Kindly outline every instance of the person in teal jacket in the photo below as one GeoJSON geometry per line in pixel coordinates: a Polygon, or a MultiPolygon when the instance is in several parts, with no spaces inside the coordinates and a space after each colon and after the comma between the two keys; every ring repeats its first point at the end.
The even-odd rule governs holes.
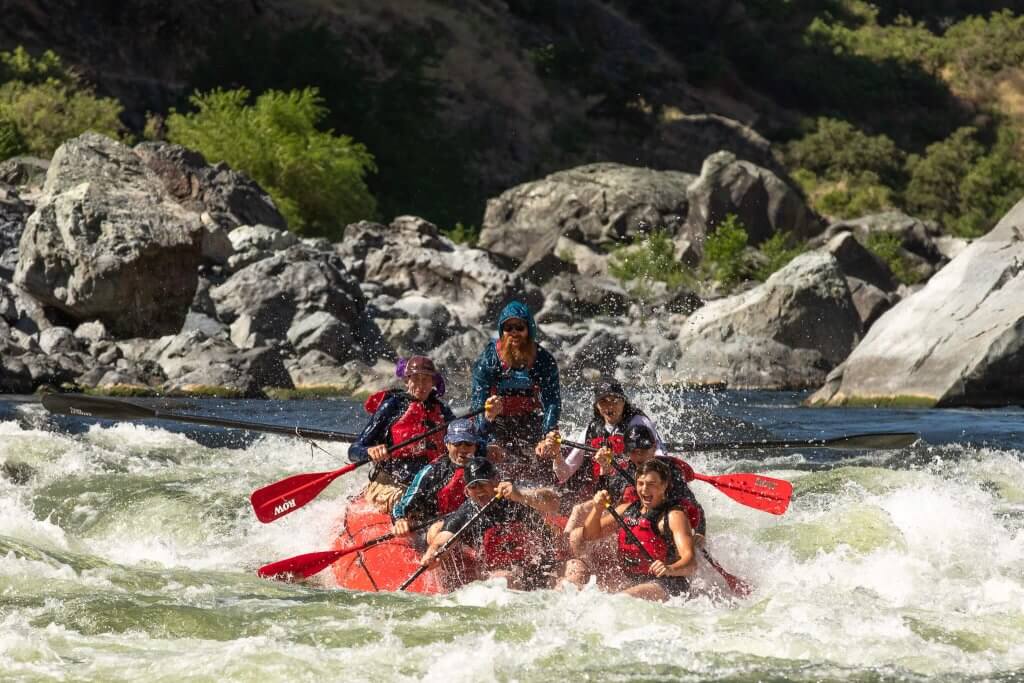
{"type": "Polygon", "coordinates": [[[543,485],[553,483],[551,459],[558,453],[558,424],[561,408],[559,371],[553,356],[537,342],[538,330],[532,315],[525,303],[513,300],[502,311],[498,319],[498,337],[488,343],[474,366],[471,401],[473,409],[487,408],[480,420],[481,434],[490,441],[504,447],[508,458],[503,468],[511,478],[543,485]]]}

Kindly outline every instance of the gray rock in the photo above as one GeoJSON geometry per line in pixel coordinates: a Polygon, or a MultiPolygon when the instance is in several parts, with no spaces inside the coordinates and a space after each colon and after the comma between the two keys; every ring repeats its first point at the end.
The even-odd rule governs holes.
{"type": "Polygon", "coordinates": [[[664,228],[674,235],[680,228],[687,213],[686,189],[695,176],[677,171],[659,171],[610,163],[598,163],[558,172],[539,180],[516,186],[488,201],[480,237],[480,246],[507,259],[527,271],[555,252],[560,238],[565,237],[581,244],[594,245],[620,243],[647,229],[664,228]]]}
{"type": "Polygon", "coordinates": [[[842,272],[847,276],[868,283],[885,292],[890,292],[896,290],[897,284],[888,265],[873,253],[868,250],[849,232],[841,232],[826,243],[825,249],[834,256],[842,272]]]}
{"type": "MultiPolygon", "coordinates": [[[[778,232],[786,230],[802,240],[819,233],[824,226],[808,207],[800,193],[772,171],[749,162],[738,160],[735,155],[728,152],[719,152],[706,158],[699,177],[687,187],[688,211],[681,240],[697,245],[731,214],[735,214],[745,228],[751,245],[759,244],[778,232]]],[[[690,245],[679,244],[681,250],[690,245]]]]}
{"type": "MultiPolygon", "coordinates": [[[[941,227],[933,221],[925,221],[908,215],[899,211],[888,211],[830,224],[827,229],[808,244],[813,248],[824,244],[842,232],[852,232],[863,245],[872,233],[887,233],[897,235],[900,239],[901,247],[928,265],[929,274],[941,267],[949,260],[944,254],[939,245],[943,237],[941,227]]],[[[942,241],[945,246],[953,250],[958,248],[955,242],[942,241]]]]}
{"type": "Polygon", "coordinates": [[[51,327],[41,332],[39,336],[39,345],[41,350],[48,355],[52,355],[81,350],[85,347],[82,340],[78,339],[69,328],[59,327],[51,327]]]}
{"type": "Polygon", "coordinates": [[[182,335],[195,331],[200,332],[207,337],[227,337],[230,335],[228,326],[209,315],[191,309],[187,314],[181,330],[182,335]]]}
{"type": "Polygon", "coordinates": [[[16,156],[0,162],[0,182],[17,187],[34,186],[41,186],[45,179],[50,162],[45,159],[28,156],[16,156]]]}
{"type": "Polygon", "coordinates": [[[872,284],[853,277],[847,277],[847,282],[854,305],[862,322],[862,329],[866,330],[870,328],[878,318],[894,304],[900,298],[894,293],[886,292],[872,284]]]}
{"type": "Polygon", "coordinates": [[[87,342],[94,342],[111,339],[110,335],[105,326],[101,321],[96,320],[82,323],[75,328],[74,335],[77,338],[87,342]]]}
{"type": "Polygon", "coordinates": [[[436,226],[419,218],[405,216],[397,218],[389,227],[366,221],[347,226],[345,240],[336,247],[349,272],[357,278],[379,283],[382,294],[400,298],[410,293],[416,293],[445,302],[445,306],[467,324],[493,319],[504,305],[512,298],[521,298],[536,311],[543,299],[538,289],[529,286],[520,278],[499,267],[487,252],[458,245],[441,236],[436,226]]]}
{"type": "Polygon", "coordinates": [[[230,230],[236,226],[261,224],[284,230],[288,226],[268,194],[253,180],[221,163],[210,166],[199,153],[180,146],[164,142],[143,142],[135,147],[135,152],[161,181],[169,194],[183,206],[196,213],[207,213],[214,223],[230,230]]]}
{"type": "Polygon", "coordinates": [[[14,188],[7,186],[0,182],[0,279],[11,279],[18,259],[18,245],[27,220],[32,211],[32,206],[21,199],[18,193],[14,188]]]}
{"type": "Polygon", "coordinates": [[[716,375],[713,379],[726,382],[730,386],[782,389],[803,388],[819,384],[831,368],[844,360],[859,340],[861,324],[845,280],[831,254],[816,251],[802,254],[771,276],[765,283],[739,295],[708,302],[688,318],[677,342],[681,350],[681,366],[671,375],[671,381],[687,384],[706,382],[710,371],[716,375]]]}
{"type": "Polygon", "coordinates": [[[44,187],[44,193],[21,238],[15,281],[40,302],[60,309],[74,320],[101,319],[116,336],[154,335],[179,330],[195,290],[203,229],[196,216],[172,200],[159,180],[128,147],[100,135],[89,133],[63,143],[54,155],[44,187]]]}
{"type": "Polygon", "coordinates": [[[977,406],[1014,404],[1024,401],[1024,307],[1021,303],[1024,286],[1024,201],[1019,202],[986,236],[976,240],[941,270],[921,290],[907,297],[882,316],[846,361],[842,375],[809,399],[813,403],[841,404],[902,402],[941,406],[977,406]]]}
{"type": "Polygon", "coordinates": [[[287,338],[297,353],[302,354],[314,350],[319,351],[335,359],[344,359],[348,355],[345,347],[346,341],[351,335],[349,327],[332,315],[323,311],[317,311],[298,320],[287,332],[287,338]]]}
{"type": "Polygon", "coordinates": [[[310,251],[307,247],[297,245],[238,271],[222,284],[211,288],[210,295],[216,308],[219,320],[231,324],[231,339],[240,347],[262,346],[268,340],[284,340],[294,325],[309,315],[320,312],[328,314],[338,321],[332,333],[340,335],[334,352],[343,353],[339,360],[354,358],[372,359],[389,352],[378,331],[364,316],[365,301],[357,283],[344,269],[342,262],[336,255],[310,251]]]}
{"type": "Polygon", "coordinates": [[[293,359],[285,363],[295,389],[314,388],[327,388],[344,393],[351,393],[364,382],[362,375],[354,368],[352,363],[341,365],[331,356],[318,350],[311,350],[297,359],[293,359]]]}
{"type": "Polygon", "coordinates": [[[288,248],[298,243],[298,239],[293,233],[265,225],[243,225],[232,230],[228,235],[231,244],[235,251],[257,250],[266,251],[280,251],[288,248]]]}
{"type": "Polygon", "coordinates": [[[162,389],[173,394],[186,394],[206,391],[211,388],[221,389],[227,394],[245,397],[263,397],[263,387],[292,388],[291,380],[278,349],[268,346],[242,350],[222,338],[208,338],[197,331],[184,335],[173,336],[148,351],[167,377],[162,389]]]}

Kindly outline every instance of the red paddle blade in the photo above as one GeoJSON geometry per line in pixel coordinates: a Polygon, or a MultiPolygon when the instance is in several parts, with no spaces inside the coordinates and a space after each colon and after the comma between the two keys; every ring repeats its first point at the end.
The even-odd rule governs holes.
{"type": "Polygon", "coordinates": [[[342,550],[335,550],[303,554],[268,564],[259,568],[258,575],[263,578],[307,578],[316,574],[329,566],[348,551],[342,550]]]}
{"type": "Polygon", "coordinates": [[[792,494],[793,488],[790,482],[783,480],[756,474],[743,473],[714,476],[695,474],[694,478],[711,484],[730,497],[747,506],[777,515],[783,514],[788,507],[792,494]]]}
{"type": "Polygon", "coordinates": [[[311,501],[336,478],[358,467],[361,463],[355,463],[334,471],[294,475],[285,479],[256,490],[251,494],[250,499],[256,517],[263,523],[271,522],[298,509],[311,501]]]}

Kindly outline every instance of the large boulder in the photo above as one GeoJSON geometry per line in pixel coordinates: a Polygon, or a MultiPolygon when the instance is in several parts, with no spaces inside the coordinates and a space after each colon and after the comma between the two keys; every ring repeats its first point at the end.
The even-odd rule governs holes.
{"type": "Polygon", "coordinates": [[[834,258],[826,252],[816,251],[800,255],[762,284],[738,295],[706,303],[686,320],[677,340],[681,353],[678,366],[673,374],[661,373],[661,380],[687,384],[702,384],[722,380],[734,388],[793,389],[819,385],[829,370],[844,360],[857,343],[861,330],[861,323],[846,282],[834,258]]]}
{"type": "Polygon", "coordinates": [[[15,189],[0,182],[0,279],[10,280],[13,276],[18,257],[17,248],[28,217],[32,211],[31,205],[23,201],[15,189]]]}
{"type": "Polygon", "coordinates": [[[344,241],[336,247],[350,273],[361,280],[376,283],[382,293],[397,298],[413,293],[444,301],[446,308],[457,314],[463,323],[474,323],[493,319],[504,305],[513,298],[522,298],[537,311],[542,300],[538,289],[528,286],[521,278],[501,268],[486,251],[455,244],[440,234],[436,226],[420,218],[404,216],[396,218],[389,226],[365,221],[347,226],[344,241]]]}
{"type": "Polygon", "coordinates": [[[687,188],[687,212],[680,250],[684,251],[689,244],[699,245],[730,214],[735,215],[746,229],[751,245],[757,245],[778,232],[789,232],[801,239],[806,239],[820,232],[823,226],[817,216],[812,212],[799,192],[771,170],[737,158],[733,153],[723,151],[709,156],[705,161],[699,177],[687,188]]]}
{"type": "Polygon", "coordinates": [[[1024,401],[1024,279],[1024,201],[1020,201],[988,235],[976,240],[934,276],[924,288],[897,304],[876,322],[864,340],[854,351],[844,365],[810,401],[817,404],[906,403],[942,406],[1015,404],[1024,401]]]}
{"type": "Polygon", "coordinates": [[[554,252],[559,240],[563,236],[579,243],[591,245],[620,243],[647,229],[664,228],[674,235],[687,215],[687,187],[696,176],[678,171],[660,171],[611,163],[597,163],[554,173],[542,179],[513,187],[487,203],[479,245],[526,270],[554,252]]]}
{"type": "Polygon", "coordinates": [[[54,155],[37,209],[29,218],[19,245],[19,257],[14,280],[35,298],[66,313],[73,320],[101,319],[116,336],[156,336],[179,331],[196,287],[203,231],[198,215],[182,207],[169,196],[161,180],[126,146],[98,134],[88,133],[64,143],[54,155]]]}
{"type": "Polygon", "coordinates": [[[289,339],[300,354],[316,348],[341,362],[351,358],[372,359],[380,355],[384,346],[375,327],[365,317],[365,299],[356,281],[345,271],[343,263],[336,254],[314,251],[300,244],[241,269],[222,284],[212,287],[209,292],[219,320],[230,325],[231,337],[236,346],[247,348],[263,346],[270,340],[289,339]],[[303,319],[316,315],[310,322],[303,319]]]}

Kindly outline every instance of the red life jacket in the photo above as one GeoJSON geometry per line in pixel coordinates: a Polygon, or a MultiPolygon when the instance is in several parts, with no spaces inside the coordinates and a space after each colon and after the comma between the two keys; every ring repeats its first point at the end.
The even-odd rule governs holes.
{"type": "Polygon", "coordinates": [[[501,369],[501,376],[496,384],[492,385],[489,390],[489,395],[493,396],[497,395],[502,398],[502,416],[518,416],[531,414],[539,412],[542,406],[539,396],[540,388],[536,383],[531,383],[528,389],[522,388],[512,390],[506,389],[509,373],[528,373],[530,367],[513,370],[501,357],[499,340],[496,346],[496,350],[501,369]]]}
{"type": "Polygon", "coordinates": [[[464,468],[460,467],[455,470],[454,475],[448,483],[438,491],[437,495],[438,513],[445,515],[457,509],[466,500],[464,478],[464,468]]]}
{"type": "Polygon", "coordinates": [[[506,569],[526,561],[530,555],[528,546],[529,536],[526,526],[520,522],[509,522],[495,525],[484,531],[483,538],[483,552],[486,565],[489,569],[506,569]]]}
{"type": "MultiPolygon", "coordinates": [[[[658,528],[662,519],[666,520],[670,510],[679,508],[673,503],[650,512],[646,515],[640,514],[641,504],[637,501],[630,505],[622,514],[622,518],[641,544],[653,559],[668,564],[670,556],[676,555],[674,541],[668,528],[664,533],[658,528]]],[[[621,527],[618,534],[618,553],[626,574],[637,575],[649,575],[651,561],[647,556],[633,541],[621,527]]]]}
{"type": "MultiPolygon", "coordinates": [[[[413,400],[409,396],[409,402],[404,413],[397,418],[389,427],[390,444],[396,444],[420,434],[445,422],[440,402],[435,399],[430,399],[426,402],[413,400]]],[[[426,457],[431,463],[444,452],[443,431],[439,431],[433,435],[393,453],[392,458],[426,457]]],[[[393,390],[383,390],[372,395],[364,402],[364,408],[370,415],[377,411],[384,400],[390,396],[406,392],[393,390]]]]}

